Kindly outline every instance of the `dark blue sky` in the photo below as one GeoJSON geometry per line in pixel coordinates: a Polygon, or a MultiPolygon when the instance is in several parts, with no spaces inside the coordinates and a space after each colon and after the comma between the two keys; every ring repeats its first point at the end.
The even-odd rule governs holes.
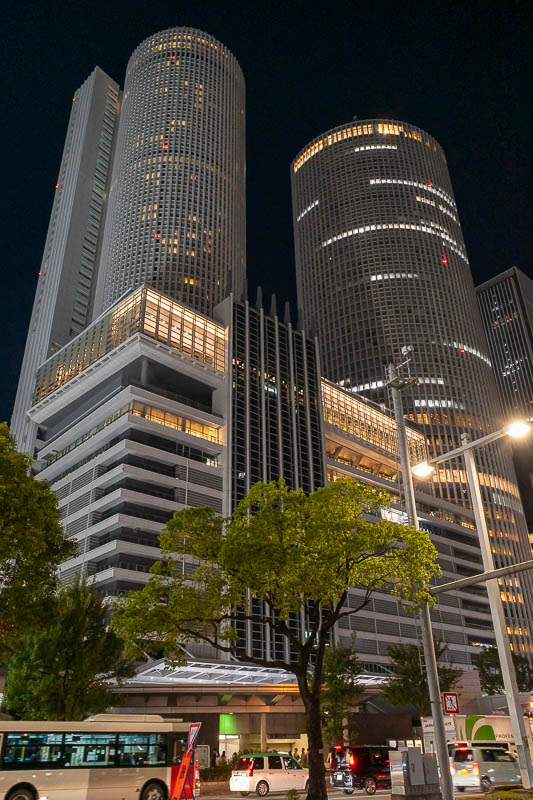
{"type": "Polygon", "coordinates": [[[248,266],[250,293],[261,283],[267,295],[275,291],[280,301],[295,297],[289,166],[294,155],[313,137],[354,117],[390,117],[420,126],[433,135],[445,148],[472,267],[477,283],[515,264],[533,277],[532,153],[533,127],[533,3],[523,0],[381,2],[377,0],[334,2],[257,2],[159,1],[140,4],[130,0],[56,2],[18,1],[4,20],[3,123],[1,127],[4,186],[0,219],[3,230],[2,365],[0,420],[10,417],[73,93],[97,64],[122,85],[127,61],[135,46],[151,33],[179,24],[203,28],[229,46],[242,66],[247,86],[248,266]]]}

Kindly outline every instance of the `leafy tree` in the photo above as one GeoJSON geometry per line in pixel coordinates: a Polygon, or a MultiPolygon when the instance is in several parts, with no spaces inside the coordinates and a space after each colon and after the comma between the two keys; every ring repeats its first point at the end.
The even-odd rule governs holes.
{"type": "Polygon", "coordinates": [[[354,647],[345,647],[341,645],[333,645],[326,648],[324,659],[323,674],[324,685],[321,698],[323,723],[322,728],[323,736],[328,745],[344,744],[344,731],[347,719],[353,710],[354,700],[363,692],[358,680],[364,669],[358,660],[354,647]]]}
{"type": "Polygon", "coordinates": [[[390,503],[385,493],[348,480],[340,480],[309,495],[288,489],[283,483],[256,483],[227,521],[215,516],[210,508],[188,508],[176,513],[159,538],[165,561],[156,565],[146,588],[123,599],[113,619],[116,631],[124,638],[132,655],[143,656],[162,647],[166,657],[179,663],[182,646],[191,640],[204,642],[243,661],[286,669],[295,674],[305,709],[309,749],[310,785],[308,797],[312,800],[326,799],[321,722],[321,698],[325,652],[332,629],[340,619],[356,613],[368,603],[374,590],[385,590],[415,603],[431,600],[427,588],[430,578],[438,572],[435,550],[427,534],[381,519],[379,511],[390,503]],[[250,656],[243,652],[237,629],[250,620],[256,619],[259,602],[264,623],[270,630],[272,642],[285,636],[291,651],[291,658],[250,656]],[[358,585],[363,591],[358,605],[347,608],[348,589],[358,585]],[[188,554],[195,559],[192,573],[184,575],[179,556],[188,554]],[[369,522],[368,513],[377,516],[379,523],[369,522]]]}
{"type": "Polygon", "coordinates": [[[65,537],[61,526],[56,497],[46,481],[39,481],[28,473],[32,459],[29,455],[20,454],[5,422],[0,427],[0,659],[6,659],[11,654],[19,636],[27,629],[38,625],[49,616],[48,605],[57,585],[57,569],[60,563],[74,553],[73,546],[65,537]]]}
{"type": "MultiPolygon", "coordinates": [[[[410,704],[415,706],[420,714],[426,714],[430,712],[431,708],[425,671],[421,658],[421,650],[414,644],[398,645],[389,646],[388,651],[395,674],[389,678],[383,689],[383,695],[392,705],[399,705],[410,704]]],[[[438,663],[438,675],[441,692],[449,691],[454,687],[462,672],[444,664],[438,663]]],[[[437,662],[441,660],[448,647],[440,641],[435,641],[435,651],[437,662]]]]}
{"type": "MultiPolygon", "coordinates": [[[[504,688],[499,657],[497,648],[492,647],[490,648],[484,648],[480,654],[476,665],[478,670],[482,692],[489,695],[504,694],[504,688]]],[[[519,692],[529,692],[533,690],[533,669],[525,657],[513,653],[512,658],[515,670],[519,692]]]]}
{"type": "Polygon", "coordinates": [[[5,710],[11,715],[28,720],[80,720],[92,713],[102,712],[111,705],[120,703],[117,696],[110,692],[106,682],[115,680],[119,683],[134,674],[134,664],[123,656],[123,644],[116,634],[106,627],[107,610],[102,596],[98,594],[82,579],[60,588],[54,598],[47,626],[37,630],[31,630],[22,636],[10,664],[3,704],[5,710]]]}

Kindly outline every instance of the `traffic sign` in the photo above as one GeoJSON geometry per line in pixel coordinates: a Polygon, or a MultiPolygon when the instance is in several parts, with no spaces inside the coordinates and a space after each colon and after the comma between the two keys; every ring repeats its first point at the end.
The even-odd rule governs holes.
{"type": "Polygon", "coordinates": [[[195,745],[201,726],[200,721],[195,723],[191,723],[189,729],[188,742],[187,746],[187,750],[193,749],[195,745]]]}
{"type": "Polygon", "coordinates": [[[454,692],[445,692],[442,694],[443,700],[444,712],[448,714],[459,714],[460,712],[459,707],[458,694],[454,692]]]}

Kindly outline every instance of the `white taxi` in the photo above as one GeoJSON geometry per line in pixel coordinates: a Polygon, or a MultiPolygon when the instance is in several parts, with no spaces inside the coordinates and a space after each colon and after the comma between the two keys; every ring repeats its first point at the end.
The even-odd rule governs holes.
{"type": "Polygon", "coordinates": [[[285,753],[269,752],[250,754],[241,757],[232,773],[230,780],[230,791],[239,793],[244,797],[254,792],[260,797],[264,797],[271,792],[286,792],[292,789],[307,791],[309,780],[309,771],[301,766],[291,755],[285,753]]]}

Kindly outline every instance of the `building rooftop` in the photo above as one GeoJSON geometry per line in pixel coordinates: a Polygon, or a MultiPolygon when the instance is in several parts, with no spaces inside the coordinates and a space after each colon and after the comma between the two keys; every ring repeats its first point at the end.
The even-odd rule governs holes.
{"type": "Polygon", "coordinates": [[[226,332],[224,327],[205,316],[153,289],[142,286],[127,294],[76,337],[41,365],[37,373],[33,403],[37,403],[136,334],[142,334],[163,343],[184,355],[220,372],[227,370],[226,332]]]}

